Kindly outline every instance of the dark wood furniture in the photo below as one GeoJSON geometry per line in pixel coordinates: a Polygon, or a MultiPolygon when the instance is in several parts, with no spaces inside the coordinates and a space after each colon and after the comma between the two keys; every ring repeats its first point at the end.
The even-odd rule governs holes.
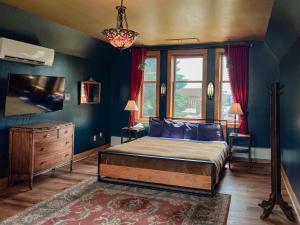
{"type": "Polygon", "coordinates": [[[140,127],[134,127],[128,128],[130,127],[125,127],[121,129],[121,144],[123,144],[123,143],[132,141],[138,138],[142,135],[143,135],[144,131],[144,128],[140,127]],[[125,141],[124,141],[124,137],[126,137],[129,139],[125,141]]]}
{"type": "Polygon", "coordinates": [[[233,153],[247,153],[248,155],[248,162],[251,163],[252,163],[251,150],[252,142],[252,138],[251,134],[247,134],[235,133],[234,132],[229,134],[229,169],[233,160],[233,153]],[[247,145],[241,146],[239,142],[247,142],[247,145]]]}
{"type": "Polygon", "coordinates": [[[272,83],[270,90],[270,94],[271,112],[270,111],[271,123],[271,182],[272,190],[269,199],[263,201],[258,205],[263,208],[263,213],[261,216],[262,220],[268,218],[272,212],[275,205],[279,205],[288,219],[295,222],[295,219],[292,208],[283,199],[281,191],[281,160],[280,137],[280,96],[283,86],[276,82],[277,83],[272,83]]]}
{"type": "Polygon", "coordinates": [[[10,167],[9,176],[9,184],[11,185],[16,181],[21,180],[28,181],[30,189],[32,189],[33,181],[33,177],[37,175],[45,172],[68,163],[70,163],[70,171],[72,171],[72,167],[74,147],[74,126],[72,123],[60,122],[51,122],[47,123],[43,123],[19,126],[14,127],[10,129],[9,169],[10,167]]]}
{"type": "MultiPolygon", "coordinates": [[[[144,186],[163,189],[196,193],[208,193],[213,197],[216,193],[216,189],[219,182],[216,177],[222,177],[222,173],[224,170],[226,162],[224,164],[221,170],[217,174],[215,162],[207,160],[196,160],[172,157],[165,157],[154,155],[123,153],[110,152],[109,149],[98,154],[98,181],[102,182],[127,184],[137,186],[144,186]],[[147,165],[156,165],[152,161],[160,160],[165,161],[166,164],[171,161],[179,164],[182,163],[189,163],[201,165],[209,167],[210,174],[206,176],[203,175],[195,176],[193,174],[172,172],[161,170],[155,170],[153,169],[145,170],[137,168],[126,167],[118,168],[114,170],[106,166],[106,163],[104,158],[110,156],[132,157],[136,160],[148,160],[147,165]]],[[[227,120],[190,119],[191,122],[210,123],[220,124],[222,127],[224,136],[224,140],[227,140],[227,120]]],[[[173,119],[177,121],[182,119],[173,119]]]]}

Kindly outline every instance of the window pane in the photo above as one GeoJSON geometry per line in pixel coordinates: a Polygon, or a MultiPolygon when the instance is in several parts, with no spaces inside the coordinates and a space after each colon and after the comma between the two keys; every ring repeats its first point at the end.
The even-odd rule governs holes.
{"type": "Polygon", "coordinates": [[[222,119],[229,120],[234,120],[234,115],[230,113],[229,112],[231,106],[233,102],[233,99],[231,90],[230,83],[223,83],[222,86],[222,102],[221,107],[222,119]]]}
{"type": "Polygon", "coordinates": [[[202,83],[189,83],[185,82],[183,83],[178,83],[177,82],[175,91],[174,108],[174,117],[177,118],[198,118],[198,120],[201,116],[202,91],[202,83]]]}
{"type": "Polygon", "coordinates": [[[193,57],[191,58],[176,58],[175,65],[177,66],[175,67],[176,73],[176,81],[182,81],[180,80],[189,81],[202,81],[203,77],[203,57],[193,57]]]}
{"type": "Polygon", "coordinates": [[[144,83],[143,90],[144,94],[143,97],[143,116],[147,117],[156,116],[156,84],[154,83],[144,83]]]}
{"type": "Polygon", "coordinates": [[[157,71],[157,59],[155,58],[146,58],[145,62],[144,79],[146,81],[156,81],[157,71]]]}
{"type": "Polygon", "coordinates": [[[223,55],[222,58],[222,71],[223,69],[222,73],[222,77],[223,81],[229,81],[229,74],[227,62],[227,57],[223,55]]]}

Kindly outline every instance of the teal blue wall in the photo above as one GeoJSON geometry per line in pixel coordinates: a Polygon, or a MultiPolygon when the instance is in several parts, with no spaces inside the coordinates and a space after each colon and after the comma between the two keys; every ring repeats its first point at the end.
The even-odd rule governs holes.
{"type": "Polygon", "coordinates": [[[276,0],[274,5],[266,41],[271,48],[279,62],[279,66],[280,72],[279,81],[285,86],[281,98],[281,144],[283,164],[290,182],[297,197],[300,201],[300,181],[299,177],[300,165],[300,86],[300,7],[300,1],[296,0],[276,0]]]}
{"type": "Polygon", "coordinates": [[[130,98],[130,75],[131,59],[131,55],[130,50],[123,50],[115,56],[110,75],[111,79],[111,83],[110,85],[111,89],[110,102],[110,123],[111,135],[113,136],[117,135],[120,136],[120,129],[127,126],[128,122],[128,118],[129,114],[124,111],[127,102],[130,98]]]}
{"type": "Polygon", "coordinates": [[[279,65],[277,60],[269,46],[265,43],[255,43],[253,47],[250,49],[249,70],[249,88],[248,115],[249,131],[254,137],[254,146],[261,147],[270,147],[270,107],[268,91],[268,86],[273,82],[278,80],[279,76],[279,65]]]}
{"type": "Polygon", "coordinates": [[[76,127],[75,132],[75,154],[110,142],[110,114],[109,110],[110,106],[110,83],[111,61],[116,51],[107,44],[92,38],[82,33],[52,22],[43,19],[4,4],[0,4],[0,36],[14,39],[40,45],[47,47],[54,48],[56,52],[53,66],[49,67],[45,66],[34,66],[27,64],[16,63],[0,60],[0,163],[0,178],[7,175],[8,155],[8,140],[9,128],[15,125],[57,120],[70,121],[74,123],[76,127]],[[4,111],[8,73],[35,74],[55,76],[62,76],[66,78],[66,92],[71,94],[71,101],[65,102],[63,111],[39,115],[14,117],[4,118],[4,111]],[[97,105],[78,105],[78,82],[89,79],[87,78],[92,77],[96,80],[102,82],[101,100],[101,104],[97,105]],[[98,134],[98,139],[95,143],[92,136],[98,134]],[[103,132],[103,137],[99,138],[99,132],[103,132]]]}
{"type": "MultiPolygon", "coordinates": [[[[266,43],[262,42],[254,42],[250,49],[249,62],[249,132],[253,134],[254,138],[254,146],[261,147],[269,147],[270,143],[269,132],[269,101],[267,87],[279,77],[279,68],[276,58],[266,43]]],[[[119,136],[121,127],[127,125],[128,114],[123,111],[127,100],[129,99],[130,79],[130,70],[131,56],[130,49],[126,51],[120,52],[113,62],[113,69],[111,75],[112,80],[111,85],[111,118],[112,136],[119,136]]],[[[197,45],[153,47],[148,47],[148,50],[156,50],[160,51],[160,75],[161,77],[160,82],[167,82],[167,70],[168,50],[181,49],[189,49],[204,48],[208,49],[208,81],[214,81],[215,77],[215,49],[224,46],[220,44],[221,45],[197,45]]],[[[166,117],[166,96],[160,96],[160,117],[166,117]]],[[[207,100],[207,118],[214,118],[214,100],[207,100]]]]}
{"type": "Polygon", "coordinates": [[[280,82],[285,86],[283,90],[283,94],[281,98],[282,103],[281,106],[281,126],[282,153],[284,165],[291,184],[299,200],[300,198],[300,181],[299,177],[300,165],[300,89],[299,91],[300,83],[300,37],[283,58],[281,61],[280,66],[281,71],[280,82]]]}

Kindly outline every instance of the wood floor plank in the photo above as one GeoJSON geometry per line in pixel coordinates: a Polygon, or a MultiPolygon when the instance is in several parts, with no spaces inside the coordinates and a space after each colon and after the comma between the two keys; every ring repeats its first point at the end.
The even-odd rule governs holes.
{"type": "MultiPolygon", "coordinates": [[[[228,220],[228,225],[268,225],[272,224],[279,225],[286,225],[295,224],[288,221],[277,206],[270,218],[264,221],[259,218],[263,210],[258,205],[263,199],[267,199],[270,193],[270,168],[264,164],[255,164],[251,169],[246,163],[234,163],[231,169],[227,169],[218,189],[219,192],[231,194],[232,198],[230,208],[228,220]]],[[[69,167],[67,166],[50,173],[38,176],[34,180],[33,190],[29,190],[26,184],[19,184],[2,191],[0,197],[0,220],[14,215],[23,210],[49,198],[54,195],[66,189],[91,176],[97,176],[97,158],[94,156],[75,163],[73,168],[73,173],[69,173],[69,167]]],[[[283,189],[284,198],[290,202],[286,190],[283,189]]]]}

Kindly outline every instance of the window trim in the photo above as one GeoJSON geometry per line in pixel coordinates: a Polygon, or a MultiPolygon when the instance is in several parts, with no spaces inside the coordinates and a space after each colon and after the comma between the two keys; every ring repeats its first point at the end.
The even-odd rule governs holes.
{"type": "MultiPolygon", "coordinates": [[[[160,51],[148,51],[147,50],[145,59],[148,58],[155,58],[157,59],[156,72],[156,115],[154,116],[159,117],[160,107],[159,108],[160,104],[160,51]]],[[[138,98],[138,106],[139,110],[136,113],[137,118],[137,122],[142,123],[146,123],[149,121],[149,117],[144,116],[143,113],[143,107],[141,107],[143,103],[142,100],[143,100],[142,95],[143,97],[144,78],[143,81],[142,85],[138,98]]],[[[146,81],[146,83],[155,83],[155,81],[146,81]]]]}
{"type": "MultiPolygon", "coordinates": [[[[222,66],[221,55],[222,57],[225,53],[225,49],[223,48],[217,48],[215,51],[216,55],[215,53],[215,99],[214,118],[217,120],[223,119],[221,117],[221,110],[222,92],[222,85],[223,81],[222,76],[222,66]]],[[[227,120],[228,126],[229,128],[233,128],[234,126],[234,120],[227,120]]],[[[239,118],[239,117],[237,117],[236,126],[238,129],[240,125],[239,118]]]]}
{"type": "MultiPolygon", "coordinates": [[[[202,90],[202,95],[201,114],[201,118],[199,119],[205,119],[206,117],[206,101],[207,79],[207,62],[208,50],[206,49],[195,49],[191,50],[172,50],[168,51],[168,72],[167,77],[168,75],[167,84],[167,117],[172,118],[174,118],[174,100],[175,102],[174,94],[176,82],[174,82],[175,78],[175,59],[178,57],[203,57],[203,69],[202,90]]],[[[192,118],[178,118],[180,119],[184,119],[188,120],[192,118]]]]}

